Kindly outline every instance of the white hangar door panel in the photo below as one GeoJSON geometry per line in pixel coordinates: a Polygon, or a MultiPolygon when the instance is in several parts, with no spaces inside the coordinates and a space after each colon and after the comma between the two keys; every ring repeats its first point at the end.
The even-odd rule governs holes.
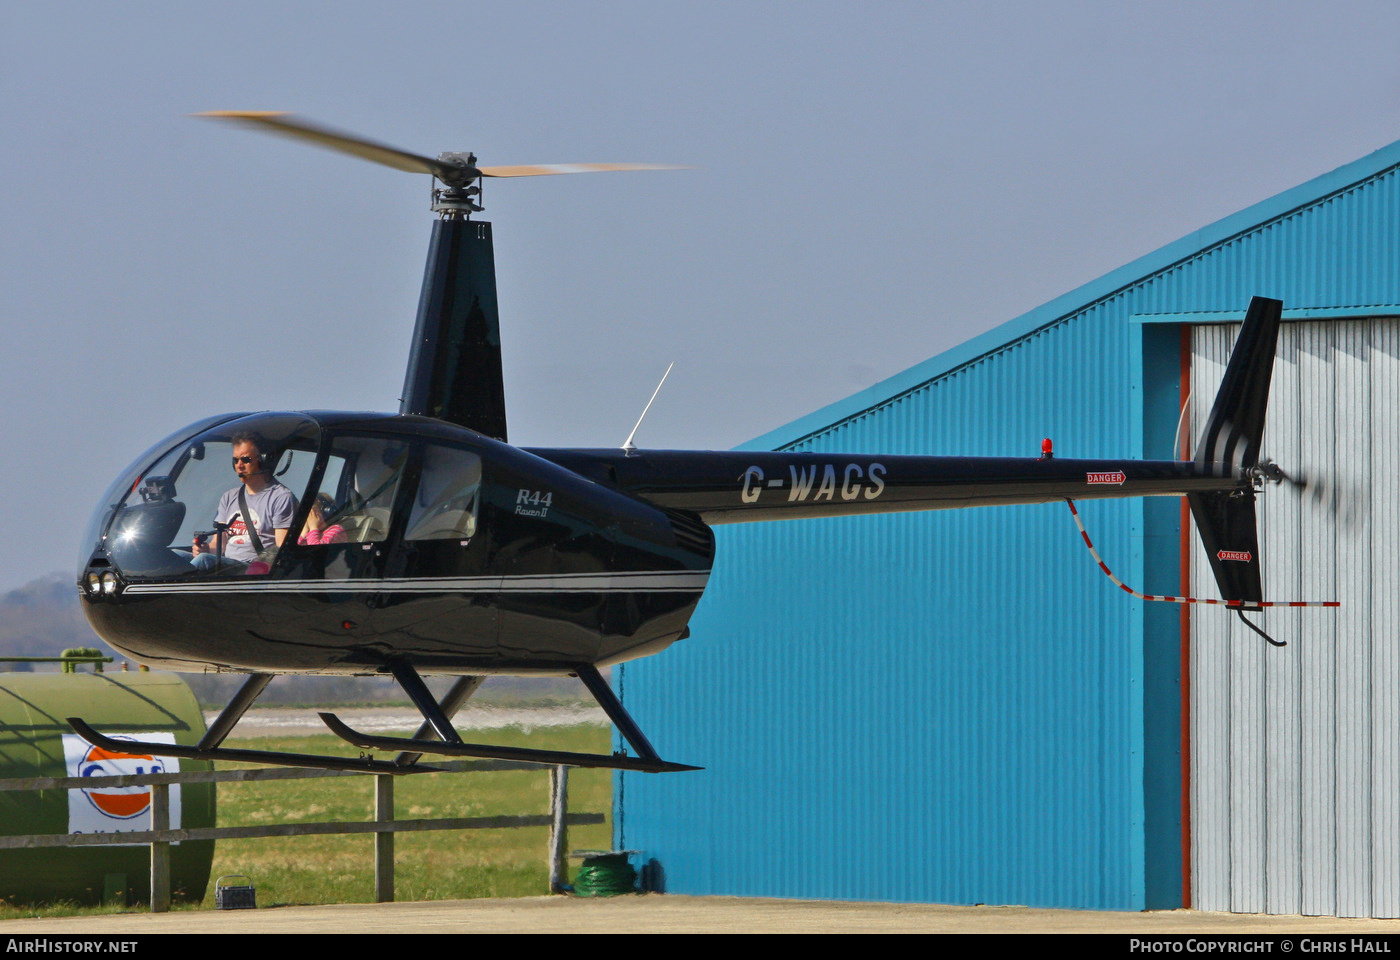
{"type": "MultiPolygon", "coordinates": [[[[1220,607],[1192,607],[1190,650],[1190,857],[1192,905],[1202,911],[1400,918],[1400,575],[1400,320],[1385,318],[1283,324],[1262,451],[1286,472],[1326,482],[1307,488],[1269,484],[1258,500],[1265,600],[1341,600],[1341,609],[1269,609],[1253,616],[1286,648],[1270,647],[1220,607]]],[[[1239,325],[1201,325],[1192,330],[1191,436],[1199,436],[1239,325]]],[[[1219,596],[1195,530],[1191,533],[1191,595],[1219,596]]]]}

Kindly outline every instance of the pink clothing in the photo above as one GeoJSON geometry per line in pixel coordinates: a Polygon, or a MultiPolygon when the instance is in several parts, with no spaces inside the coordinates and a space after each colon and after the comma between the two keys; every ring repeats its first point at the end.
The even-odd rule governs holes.
{"type": "Polygon", "coordinates": [[[309,530],[304,530],[298,540],[299,545],[315,545],[345,542],[346,536],[343,526],[339,524],[333,524],[321,531],[309,530]]]}

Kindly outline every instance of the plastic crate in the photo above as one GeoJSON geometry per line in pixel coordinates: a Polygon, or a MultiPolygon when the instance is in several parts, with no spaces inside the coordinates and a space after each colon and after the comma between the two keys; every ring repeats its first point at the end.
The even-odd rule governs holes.
{"type": "Polygon", "coordinates": [[[249,877],[242,875],[226,875],[217,879],[215,886],[215,908],[221,910],[244,909],[252,909],[256,907],[255,896],[255,889],[252,884],[249,877]],[[225,880],[241,879],[249,882],[245,885],[225,884],[225,880]]]}

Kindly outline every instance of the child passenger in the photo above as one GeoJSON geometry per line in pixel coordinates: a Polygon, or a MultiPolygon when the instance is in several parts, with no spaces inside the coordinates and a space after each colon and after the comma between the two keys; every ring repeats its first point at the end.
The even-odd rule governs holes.
{"type": "Polygon", "coordinates": [[[312,501],[304,529],[297,542],[302,545],[313,545],[345,542],[346,534],[344,527],[338,523],[327,525],[327,517],[333,513],[333,505],[328,495],[324,493],[318,493],[312,501]]]}

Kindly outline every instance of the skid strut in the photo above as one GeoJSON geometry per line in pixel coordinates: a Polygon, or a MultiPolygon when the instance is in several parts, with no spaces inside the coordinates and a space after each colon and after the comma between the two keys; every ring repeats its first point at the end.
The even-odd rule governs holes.
{"type": "Polygon", "coordinates": [[[192,746],[113,738],[96,731],[79,717],[65,718],[76,733],[91,744],[117,753],[128,754],[136,753],[196,760],[241,762],[378,773],[403,774],[435,771],[434,767],[415,764],[412,759],[406,763],[368,758],[339,757],[260,750],[228,749],[220,746],[235,725],[272,679],[272,674],[254,673],[249,675],[238,692],[210,726],[197,745],[192,746]]]}
{"type": "Polygon", "coordinates": [[[257,763],[349,771],[400,774],[432,772],[440,768],[418,763],[423,754],[506,760],[541,764],[607,768],[645,772],[677,772],[701,768],[662,760],[595,668],[585,663],[574,670],[638,756],[594,754],[465,743],[452,725],[451,718],[485,679],[479,676],[461,676],[439,704],[410,663],[396,659],[388,667],[423,716],[424,723],[412,737],[373,736],[354,730],[330,712],[319,714],[330,730],[343,740],[366,750],[400,751],[393,760],[379,760],[366,756],[356,758],[225,748],[221,744],[272,679],[272,674],[252,673],[196,745],[169,744],[106,736],[75,716],[66,719],[75,732],[90,743],[117,753],[137,753],[197,760],[257,763]]]}
{"type": "MultiPolygon", "coordinates": [[[[454,716],[465,701],[471,697],[485,680],[485,676],[460,676],[455,682],[439,705],[443,714],[449,719],[454,716]]],[[[394,762],[400,764],[412,764],[422,757],[422,753],[405,751],[397,755],[394,762]]],[[[416,732],[413,739],[422,739],[432,736],[434,732],[431,724],[426,719],[416,732]]]]}
{"type": "Polygon", "coordinates": [[[145,754],[197,760],[217,760],[376,773],[401,774],[431,772],[439,768],[421,765],[400,765],[393,762],[368,758],[356,758],[290,753],[273,751],[217,748],[203,750],[198,746],[186,746],[109,737],[94,730],[80,718],[69,717],[67,721],[77,734],[91,744],[119,754],[145,754]]]}
{"type": "Polygon", "coordinates": [[[607,768],[645,772],[675,772],[701,769],[697,767],[664,761],[660,758],[594,666],[587,664],[577,665],[574,670],[616,726],[619,732],[638,754],[635,758],[617,754],[592,754],[479,744],[464,743],[411,664],[399,659],[391,664],[391,670],[425,718],[427,728],[438,735],[438,740],[427,740],[422,729],[415,738],[376,736],[354,730],[332,713],[319,714],[330,730],[342,739],[363,749],[402,750],[401,756],[415,756],[425,753],[457,757],[478,757],[557,765],[607,768]]]}

